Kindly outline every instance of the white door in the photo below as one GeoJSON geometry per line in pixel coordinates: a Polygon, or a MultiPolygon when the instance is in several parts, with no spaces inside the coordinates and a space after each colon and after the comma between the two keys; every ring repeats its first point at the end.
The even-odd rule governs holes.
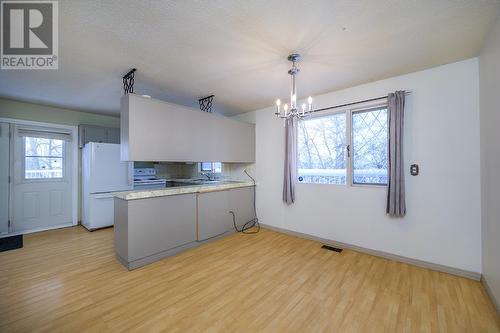
{"type": "Polygon", "coordinates": [[[72,181],[72,157],[71,140],[75,139],[71,135],[58,128],[46,128],[21,126],[15,126],[13,138],[13,156],[14,154],[12,193],[12,217],[11,226],[12,232],[25,232],[72,224],[72,204],[73,200],[72,181]]]}
{"type": "Polygon", "coordinates": [[[0,122],[0,235],[7,234],[9,231],[9,190],[10,151],[10,145],[9,124],[0,122]]]}

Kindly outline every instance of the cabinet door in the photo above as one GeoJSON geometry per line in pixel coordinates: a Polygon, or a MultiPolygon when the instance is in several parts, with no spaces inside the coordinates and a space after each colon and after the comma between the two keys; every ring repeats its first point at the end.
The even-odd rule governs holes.
{"type": "Polygon", "coordinates": [[[218,191],[220,192],[198,193],[198,230],[197,239],[200,241],[220,235],[230,230],[232,222],[228,207],[228,191],[218,191]]]}
{"type": "Polygon", "coordinates": [[[255,218],[254,205],[254,196],[253,187],[246,187],[244,188],[238,188],[229,190],[229,210],[234,212],[235,216],[236,224],[239,229],[247,222],[255,218]]]}
{"type": "Polygon", "coordinates": [[[120,129],[118,128],[107,128],[107,143],[119,144],[120,142],[120,129]]]}
{"type": "Polygon", "coordinates": [[[80,147],[83,147],[86,143],[90,142],[94,142],[103,143],[107,142],[107,128],[105,127],[89,125],[80,125],[80,129],[79,131],[80,137],[79,139],[80,147]]]}
{"type": "MultiPolygon", "coordinates": [[[[177,195],[128,201],[128,216],[126,229],[128,229],[128,260],[132,261],[144,258],[189,243],[196,241],[196,194],[185,194],[183,195],[177,195]]],[[[123,222],[115,220],[117,229],[123,228],[123,222]]],[[[120,218],[121,212],[115,212],[120,218]]]]}
{"type": "Polygon", "coordinates": [[[156,100],[130,94],[121,98],[121,114],[120,119],[122,135],[122,152],[121,159],[129,161],[183,161],[188,162],[211,161],[250,163],[255,162],[255,125],[237,121],[230,118],[156,100]]]}

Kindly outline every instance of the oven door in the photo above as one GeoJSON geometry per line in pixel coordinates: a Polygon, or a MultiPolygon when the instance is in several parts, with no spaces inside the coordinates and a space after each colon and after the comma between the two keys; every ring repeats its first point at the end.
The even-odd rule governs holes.
{"type": "Polygon", "coordinates": [[[166,180],[164,179],[157,179],[155,180],[142,180],[134,181],[134,190],[159,189],[161,189],[166,187],[166,180]]]}

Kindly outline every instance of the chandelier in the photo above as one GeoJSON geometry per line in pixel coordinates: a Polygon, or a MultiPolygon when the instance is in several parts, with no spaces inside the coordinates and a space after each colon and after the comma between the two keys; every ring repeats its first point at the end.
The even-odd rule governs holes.
{"type": "Polygon", "coordinates": [[[279,118],[285,119],[295,117],[301,119],[308,117],[312,112],[312,98],[313,97],[309,96],[307,102],[302,104],[300,110],[297,106],[296,78],[296,76],[300,71],[296,64],[302,57],[298,54],[294,53],[287,57],[288,61],[292,62],[292,66],[287,73],[292,76],[292,84],[289,104],[285,104],[281,108],[281,100],[279,99],[276,100],[276,110],[275,115],[279,118]]]}

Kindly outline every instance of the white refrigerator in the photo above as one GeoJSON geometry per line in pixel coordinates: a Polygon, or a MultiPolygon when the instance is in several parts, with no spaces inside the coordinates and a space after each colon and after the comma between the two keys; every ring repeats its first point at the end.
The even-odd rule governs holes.
{"type": "Polygon", "coordinates": [[[120,161],[120,144],[99,143],[89,142],[84,146],[82,154],[82,199],[83,203],[82,212],[82,224],[89,230],[93,230],[105,227],[112,226],[114,222],[114,205],[113,192],[131,190],[133,187],[133,163],[120,161]]]}

